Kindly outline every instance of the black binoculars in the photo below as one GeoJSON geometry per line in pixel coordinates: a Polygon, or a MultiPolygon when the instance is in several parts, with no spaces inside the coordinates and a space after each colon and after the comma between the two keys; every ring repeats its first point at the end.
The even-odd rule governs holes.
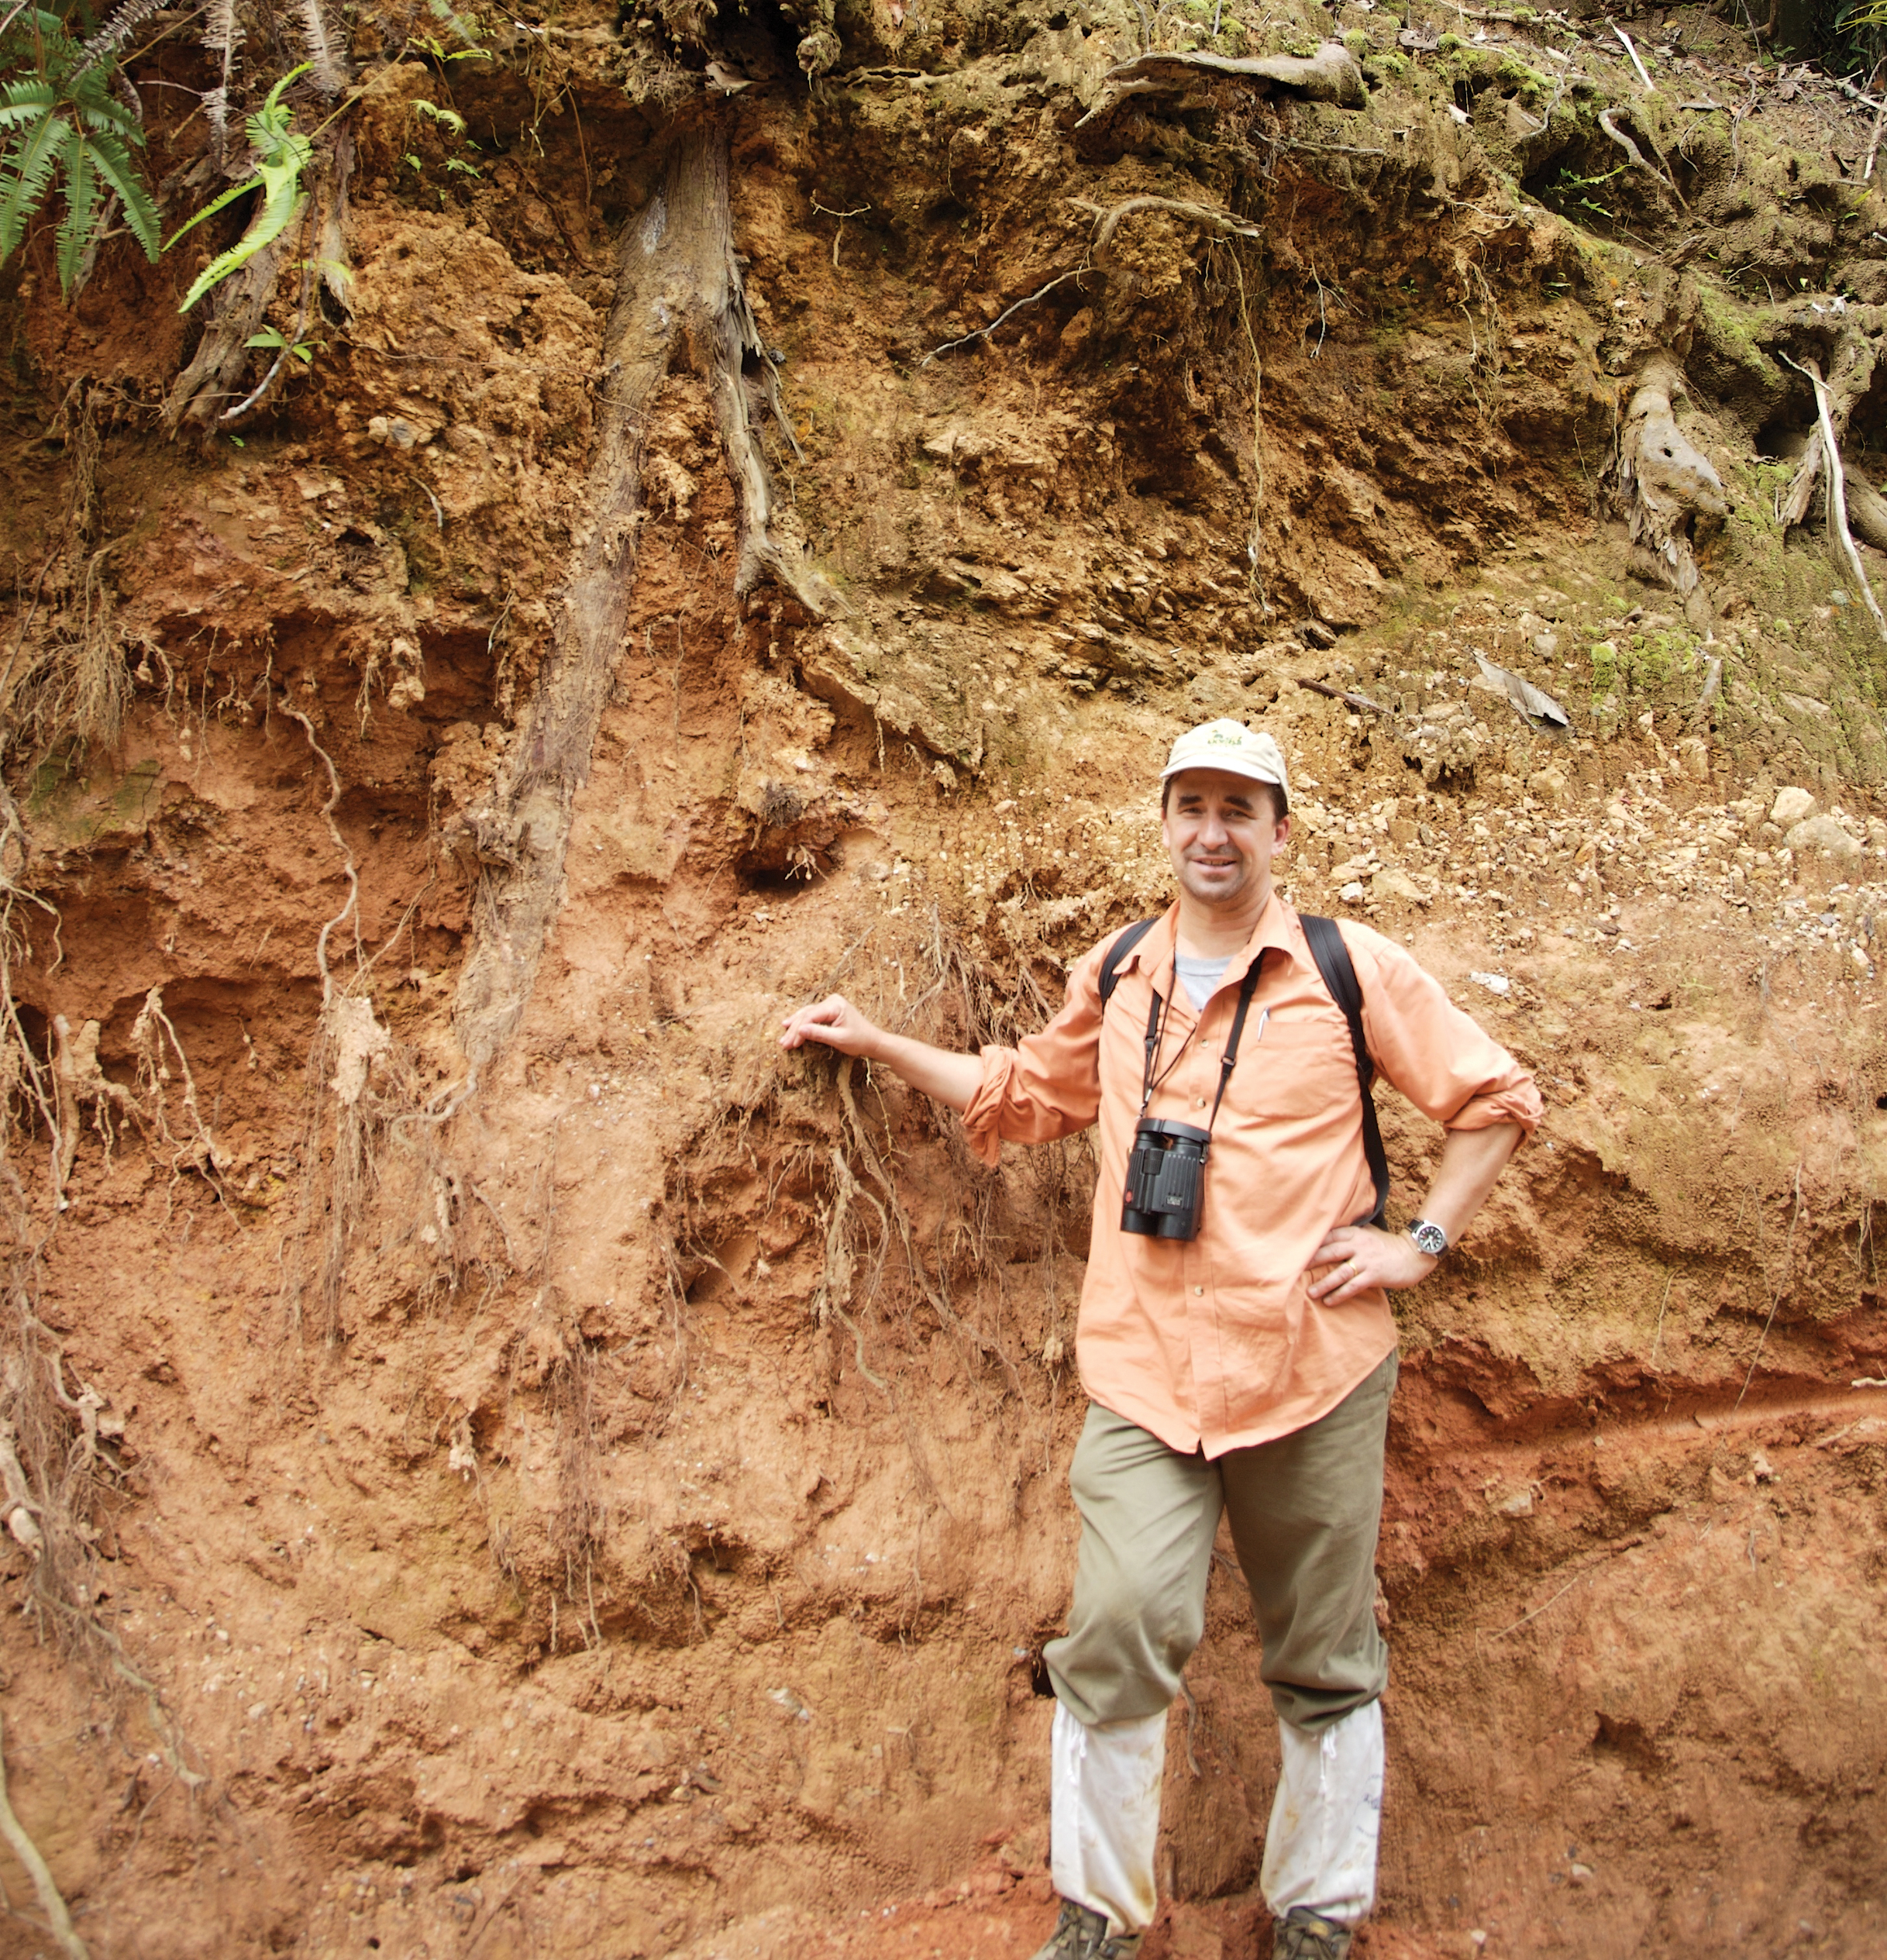
{"type": "Polygon", "coordinates": [[[1200,1231],[1203,1196],[1203,1175],[1210,1139],[1209,1131],[1176,1121],[1142,1118],[1137,1125],[1129,1159],[1121,1220],[1121,1230],[1135,1235],[1183,1241],[1195,1238],[1200,1231]]]}

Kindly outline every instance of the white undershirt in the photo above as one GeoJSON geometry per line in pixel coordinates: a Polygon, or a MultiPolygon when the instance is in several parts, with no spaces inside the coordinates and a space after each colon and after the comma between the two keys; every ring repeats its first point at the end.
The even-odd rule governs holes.
{"type": "Polygon", "coordinates": [[[1184,987],[1196,1013],[1202,1010],[1216,990],[1231,960],[1230,956],[1217,959],[1200,959],[1176,954],[1175,964],[1178,980],[1184,987]]]}

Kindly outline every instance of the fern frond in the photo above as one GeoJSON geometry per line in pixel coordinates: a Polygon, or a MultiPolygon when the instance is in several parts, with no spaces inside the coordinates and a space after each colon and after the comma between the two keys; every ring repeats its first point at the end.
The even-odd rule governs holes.
{"type": "Polygon", "coordinates": [[[4,84],[5,103],[0,103],[0,129],[26,126],[56,111],[60,104],[59,93],[50,84],[36,80],[12,82],[4,84]]]}
{"type": "Polygon", "coordinates": [[[162,250],[167,250],[196,226],[239,198],[261,188],[263,181],[259,174],[226,190],[209,204],[193,215],[164,242],[162,250]]]}
{"type": "Polygon", "coordinates": [[[323,0],[299,0],[298,9],[303,25],[303,45],[317,89],[325,97],[331,98],[344,91],[349,79],[343,51],[336,47],[323,0]]]}
{"type": "Polygon", "coordinates": [[[64,117],[50,114],[28,129],[22,140],[0,158],[0,263],[4,263],[19,244],[29,222],[44,198],[64,147],[74,132],[64,117]]]}
{"type": "Polygon", "coordinates": [[[198,274],[178,310],[188,312],[198,298],[280,236],[303,206],[299,178],[313,155],[312,140],[291,130],[292,111],[281,99],[290,84],[313,64],[303,64],[277,81],[258,111],[246,119],[248,131],[260,160],[257,177],[226,193],[191,219],[173,236],[172,242],[238,195],[259,185],[263,194],[242,238],[198,274]]]}
{"type": "Polygon", "coordinates": [[[303,207],[306,201],[291,183],[289,187],[290,202],[283,208],[267,202],[240,241],[212,261],[198,277],[178,310],[187,312],[201,297],[241,267],[281,233],[303,207]]]}
{"type": "MultiPolygon", "coordinates": [[[[448,27],[467,48],[477,48],[481,39],[477,22],[460,14],[449,3],[449,0],[429,0],[429,9],[436,19],[448,27]]],[[[1887,0],[1882,0],[1882,4],[1887,5],[1887,0]]]]}
{"type": "Polygon", "coordinates": [[[64,153],[64,190],[66,208],[56,235],[56,262],[62,294],[69,299],[77,281],[81,263],[96,225],[101,198],[100,182],[94,156],[81,132],[75,132],[64,153]]]}
{"type": "Polygon", "coordinates": [[[211,0],[202,44],[208,53],[220,57],[219,81],[202,99],[205,115],[213,135],[215,157],[219,167],[222,163],[228,141],[229,87],[234,55],[243,37],[234,0],[211,0]]]}
{"type": "Polygon", "coordinates": [[[148,260],[155,261],[160,254],[160,215],[136,169],[128,149],[115,136],[101,133],[89,138],[88,145],[98,177],[116,195],[123,209],[127,226],[143,250],[148,260]]]}
{"type": "Polygon", "coordinates": [[[167,0],[124,0],[102,27],[84,43],[72,74],[74,78],[113,58],[139,26],[163,9],[167,0]]]}
{"type": "Polygon", "coordinates": [[[253,146],[263,157],[267,157],[287,136],[292,119],[292,110],[284,106],[281,99],[288,86],[312,67],[312,63],[303,63],[281,78],[270,91],[260,109],[246,119],[246,128],[253,146]]]}
{"type": "Polygon", "coordinates": [[[66,22],[60,15],[43,9],[23,6],[16,11],[9,8],[5,33],[0,36],[0,49],[3,49],[16,39],[32,47],[36,43],[67,38],[66,22]]]}
{"type": "Polygon", "coordinates": [[[206,51],[226,57],[226,71],[228,57],[232,55],[244,39],[233,0],[211,0],[201,43],[206,51]]]}
{"type": "Polygon", "coordinates": [[[88,128],[110,133],[121,139],[143,146],[143,129],[136,115],[124,105],[106,95],[94,98],[88,91],[81,90],[75,92],[70,105],[88,128]]]}

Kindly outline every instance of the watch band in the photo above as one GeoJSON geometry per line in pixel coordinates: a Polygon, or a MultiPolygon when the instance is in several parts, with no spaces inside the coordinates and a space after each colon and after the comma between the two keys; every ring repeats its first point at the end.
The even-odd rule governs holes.
{"type": "Polygon", "coordinates": [[[1419,1250],[1429,1256],[1438,1259],[1449,1249],[1449,1239],[1444,1228],[1431,1221],[1418,1218],[1408,1226],[1407,1233],[1419,1250]]]}

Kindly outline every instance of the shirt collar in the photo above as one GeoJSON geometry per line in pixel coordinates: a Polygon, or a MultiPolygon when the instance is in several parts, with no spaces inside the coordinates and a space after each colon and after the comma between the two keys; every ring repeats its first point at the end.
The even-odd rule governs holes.
{"type": "MultiPolygon", "coordinates": [[[[1233,956],[1218,985],[1235,985],[1242,979],[1253,960],[1274,949],[1295,959],[1307,958],[1307,945],[1296,913],[1274,887],[1243,949],[1233,956]]],[[[1154,978],[1170,970],[1176,954],[1179,908],[1176,900],[1133,949],[1119,970],[1142,972],[1154,978]]]]}

